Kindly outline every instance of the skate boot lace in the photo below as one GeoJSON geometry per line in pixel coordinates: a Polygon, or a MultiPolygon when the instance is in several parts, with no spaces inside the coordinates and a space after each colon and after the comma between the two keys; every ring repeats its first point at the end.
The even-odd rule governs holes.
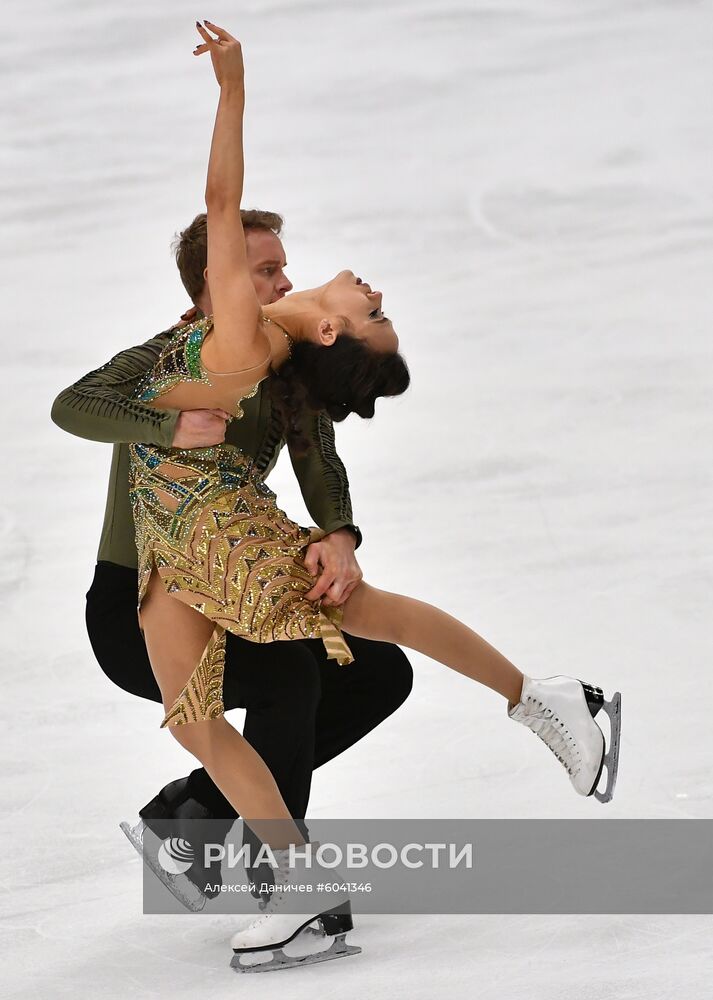
{"type": "Polygon", "coordinates": [[[574,738],[569,732],[562,721],[554,713],[552,709],[546,707],[540,700],[527,696],[527,702],[528,708],[526,724],[548,747],[565,768],[570,776],[576,775],[581,767],[581,757],[574,738]]]}

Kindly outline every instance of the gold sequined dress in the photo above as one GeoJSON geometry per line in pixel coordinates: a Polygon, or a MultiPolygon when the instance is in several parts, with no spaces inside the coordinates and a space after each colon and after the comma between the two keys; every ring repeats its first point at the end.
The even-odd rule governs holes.
{"type": "MultiPolygon", "coordinates": [[[[162,727],[215,718],[223,714],[223,678],[226,630],[256,643],[321,637],[329,657],[345,665],[354,659],[340,630],[341,610],[332,607],[322,608],[304,598],[315,582],[302,562],[308,545],[324,533],[299,526],[278,509],[275,496],[254,469],[251,459],[231,444],[185,450],[136,443],[131,445],[130,498],[134,517],[139,563],[139,610],[154,566],[168,594],[215,621],[215,628],[198,665],[162,722],[162,727]]],[[[154,366],[137,389],[135,397],[144,403],[181,409],[222,407],[242,418],[241,401],[256,393],[261,380],[268,376],[273,353],[252,371],[222,374],[208,371],[201,360],[201,345],[213,326],[210,315],[179,330],[169,341],[154,366]]]]}

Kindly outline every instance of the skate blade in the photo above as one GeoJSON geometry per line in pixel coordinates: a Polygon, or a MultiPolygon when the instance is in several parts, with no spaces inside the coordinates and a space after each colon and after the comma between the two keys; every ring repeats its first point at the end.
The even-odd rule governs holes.
{"type": "Polygon", "coordinates": [[[142,842],[134,835],[131,825],[126,821],[121,821],[119,826],[126,836],[147,867],[185,908],[193,912],[199,912],[204,908],[206,900],[195,888],[195,895],[183,891],[179,882],[173,880],[179,877],[169,875],[150,855],[143,850],[142,842]]]}
{"type": "MultiPolygon", "coordinates": [[[[234,954],[230,964],[237,973],[247,973],[266,972],[325,962],[335,959],[360,954],[362,950],[359,946],[348,945],[345,940],[345,933],[335,936],[329,949],[321,951],[308,953],[304,955],[286,955],[282,948],[277,948],[273,951],[253,952],[243,952],[234,954]],[[265,961],[258,960],[264,955],[271,955],[272,959],[265,961]]],[[[312,935],[319,937],[325,936],[318,931],[313,931],[312,935]]]]}
{"type": "MultiPolygon", "coordinates": [[[[607,768],[607,781],[605,790],[601,792],[595,788],[594,793],[595,798],[604,804],[612,799],[617,780],[620,742],[621,710],[621,694],[617,691],[609,702],[605,701],[602,707],[609,718],[611,731],[609,747],[603,758],[602,766],[607,768]]],[[[602,773],[600,767],[600,775],[597,780],[597,784],[602,773]]]]}

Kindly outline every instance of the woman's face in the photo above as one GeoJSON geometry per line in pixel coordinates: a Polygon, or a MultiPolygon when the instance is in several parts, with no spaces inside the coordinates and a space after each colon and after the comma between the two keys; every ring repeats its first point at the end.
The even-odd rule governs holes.
{"type": "Polygon", "coordinates": [[[382,353],[393,353],[398,350],[399,340],[389,318],[383,315],[381,308],[382,296],[381,291],[372,291],[369,284],[349,270],[338,272],[335,278],[319,288],[319,301],[325,313],[334,318],[347,317],[352,327],[344,331],[350,335],[367,342],[374,351],[382,353]]]}

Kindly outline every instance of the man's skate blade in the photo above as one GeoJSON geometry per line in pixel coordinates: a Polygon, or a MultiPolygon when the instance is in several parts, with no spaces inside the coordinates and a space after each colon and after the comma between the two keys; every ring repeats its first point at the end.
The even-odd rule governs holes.
{"type": "Polygon", "coordinates": [[[335,935],[330,948],[321,951],[313,952],[302,955],[286,955],[282,948],[277,948],[273,951],[253,952],[243,952],[234,954],[230,964],[236,972],[243,973],[267,972],[325,962],[335,959],[360,954],[362,950],[359,946],[348,945],[345,940],[345,934],[335,935]],[[258,960],[265,955],[272,955],[272,959],[265,961],[258,960]]]}
{"type": "Polygon", "coordinates": [[[127,821],[122,821],[119,825],[120,828],[124,833],[131,844],[140,856],[143,857],[143,852],[141,842],[134,834],[133,828],[131,826],[127,821]]]}
{"type": "Polygon", "coordinates": [[[141,841],[137,838],[131,825],[127,821],[123,821],[118,825],[149,869],[178,901],[187,909],[193,912],[199,912],[205,907],[206,897],[200,897],[199,889],[195,889],[195,895],[181,891],[181,887],[171,882],[168,875],[160,865],[145,853],[141,841]]]}
{"type": "Polygon", "coordinates": [[[608,752],[604,755],[603,764],[607,772],[607,781],[605,791],[594,790],[594,797],[604,804],[612,799],[616,783],[618,771],[620,733],[621,719],[621,694],[617,691],[609,702],[604,702],[603,709],[609,718],[611,732],[608,752]]]}

